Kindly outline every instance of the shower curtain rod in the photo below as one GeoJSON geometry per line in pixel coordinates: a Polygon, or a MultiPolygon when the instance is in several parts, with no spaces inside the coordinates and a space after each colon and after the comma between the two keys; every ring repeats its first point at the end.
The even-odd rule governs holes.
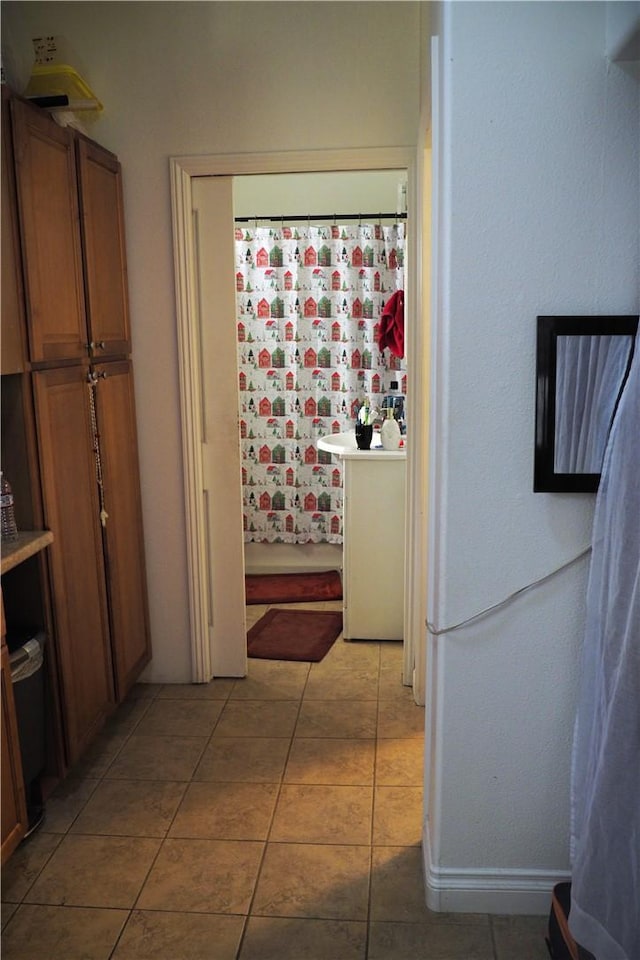
{"type": "Polygon", "coordinates": [[[373,213],[333,214],[293,215],[291,216],[281,215],[242,217],[234,217],[235,223],[248,223],[260,221],[283,222],[300,222],[316,220],[329,220],[333,219],[334,223],[338,220],[372,220],[389,219],[402,220],[407,218],[407,213],[373,213]]]}

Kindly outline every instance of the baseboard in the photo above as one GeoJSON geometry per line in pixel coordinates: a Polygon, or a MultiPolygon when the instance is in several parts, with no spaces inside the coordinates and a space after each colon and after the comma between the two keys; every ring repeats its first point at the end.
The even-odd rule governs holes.
{"type": "Polygon", "coordinates": [[[551,892],[555,884],[570,879],[570,873],[563,871],[547,871],[519,869],[481,868],[476,869],[437,867],[431,861],[431,848],[428,828],[423,833],[423,860],[427,906],[436,912],[544,915],[549,913],[551,902],[551,892]]]}

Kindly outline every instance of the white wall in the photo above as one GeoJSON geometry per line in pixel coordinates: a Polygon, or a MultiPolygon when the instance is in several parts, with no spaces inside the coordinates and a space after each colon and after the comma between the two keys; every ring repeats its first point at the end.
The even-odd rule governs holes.
{"type": "Polygon", "coordinates": [[[61,34],[77,53],[77,65],[106,108],[89,134],[118,154],[123,164],[129,276],[152,637],[154,657],[145,677],[155,681],[187,681],[191,675],[190,660],[178,375],[168,161],[171,156],[414,144],[418,130],[419,3],[70,2],[19,2],[3,3],[3,41],[12,45],[3,51],[4,64],[19,63],[29,56],[30,37],[61,34]]]}
{"type": "MultiPolygon", "coordinates": [[[[437,376],[432,509],[436,513],[430,556],[434,569],[429,606],[430,619],[441,628],[473,615],[572,558],[589,543],[594,496],[532,493],[536,314],[638,313],[639,89],[629,75],[605,60],[605,4],[595,3],[454,3],[444,8],[439,55],[438,129],[434,131],[434,156],[439,193],[434,319],[437,376]]],[[[550,882],[568,868],[569,763],[579,653],[583,625],[587,562],[583,561],[495,614],[430,643],[430,769],[427,872],[431,903],[445,908],[548,911],[550,882]]]]}

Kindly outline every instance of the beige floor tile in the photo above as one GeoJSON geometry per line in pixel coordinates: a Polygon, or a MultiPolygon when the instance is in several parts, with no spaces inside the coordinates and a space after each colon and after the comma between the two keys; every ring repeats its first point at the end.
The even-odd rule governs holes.
{"type": "Polygon", "coordinates": [[[46,816],[42,828],[45,833],[58,833],[63,834],[67,832],[100,782],[98,779],[79,779],[70,775],[66,780],[62,781],[46,802],[46,816]]]}
{"type": "Polygon", "coordinates": [[[216,678],[207,683],[163,684],[157,694],[157,699],[194,700],[209,699],[226,701],[233,688],[235,680],[224,678],[216,678]]]}
{"type": "Polygon", "coordinates": [[[269,604],[254,604],[246,607],[246,627],[248,629],[260,619],[262,618],[269,608],[269,604]]]}
{"type": "Polygon", "coordinates": [[[6,926],[8,922],[19,907],[19,904],[15,903],[1,903],[1,922],[2,930],[6,926]]]}
{"type": "Polygon", "coordinates": [[[20,902],[32,885],[51,856],[62,840],[62,835],[49,834],[38,831],[20,845],[9,860],[2,868],[2,881],[1,886],[2,900],[6,902],[20,902]]]}
{"type": "Polygon", "coordinates": [[[131,914],[113,956],[113,960],[176,960],[180,958],[191,960],[235,960],[240,939],[245,921],[244,917],[207,914],[141,911],[137,910],[131,914]]]}
{"type": "Polygon", "coordinates": [[[223,781],[279,783],[282,778],[290,746],[290,738],[218,737],[214,736],[206,748],[194,776],[196,781],[223,781]]]}
{"type": "MultiPolygon", "coordinates": [[[[381,923],[375,922],[370,925],[368,960],[493,960],[493,951],[489,927],[486,922],[426,924],[408,923],[381,923]]],[[[518,956],[511,960],[521,960],[518,956]]]]}
{"type": "Polygon", "coordinates": [[[358,786],[297,785],[284,783],[279,796],[270,839],[274,841],[300,843],[324,843],[362,845],[369,844],[371,839],[372,806],[373,788],[358,786]]]}
{"type": "Polygon", "coordinates": [[[158,781],[140,781],[104,780],[93,794],[71,828],[71,833],[118,836],[164,837],[169,827],[186,788],[186,783],[158,781]]]}
{"type": "Polygon", "coordinates": [[[163,684],[138,682],[132,688],[127,695],[127,699],[132,699],[147,698],[151,699],[155,698],[162,687],[163,684]]]}
{"type": "Polygon", "coordinates": [[[2,960],[77,960],[108,960],[129,913],[123,910],[31,905],[24,904],[20,907],[4,931],[2,947],[2,960]]]}
{"type": "Polygon", "coordinates": [[[305,663],[249,658],[248,663],[248,677],[236,681],[230,699],[255,700],[301,700],[309,671],[309,664],[305,663]]]}
{"type": "Polygon", "coordinates": [[[105,726],[105,732],[127,735],[133,732],[150,707],[152,702],[149,698],[130,698],[121,703],[108,720],[105,726]]]}
{"type": "Polygon", "coordinates": [[[346,641],[340,638],[333,646],[321,664],[326,667],[350,668],[354,669],[366,667],[378,670],[380,662],[380,651],[379,644],[375,642],[359,641],[346,641]]]}
{"type": "Polygon", "coordinates": [[[285,782],[345,785],[372,784],[373,780],[375,741],[366,740],[294,738],[284,776],[285,782]]]}
{"type": "Polygon", "coordinates": [[[137,735],[199,737],[209,737],[213,731],[224,705],[223,701],[199,699],[183,700],[155,699],[136,729],[137,735]]]}
{"type": "Polygon", "coordinates": [[[496,960],[511,960],[516,957],[520,960],[548,960],[548,952],[545,941],[548,924],[548,916],[495,916],[490,919],[494,935],[496,954],[496,960]]]}
{"type": "Polygon", "coordinates": [[[125,743],[128,735],[123,732],[111,732],[100,733],[75,765],[72,772],[75,777],[85,779],[95,779],[103,776],[125,743]]]}
{"type": "Polygon", "coordinates": [[[409,846],[421,843],[423,814],[423,791],[421,787],[387,787],[383,786],[374,788],[374,816],[373,839],[374,845],[386,845],[409,846]]]}
{"type": "Polygon", "coordinates": [[[270,827],[279,786],[267,783],[200,782],[190,784],[185,795],[169,832],[171,838],[203,838],[233,840],[265,840],[270,827]]]}
{"type": "Polygon", "coordinates": [[[247,914],[265,844],[259,842],[181,839],[165,840],[136,905],[138,909],[181,911],[205,913],[247,914]]]}
{"type": "Polygon", "coordinates": [[[431,915],[426,906],[423,873],[422,850],[419,846],[401,847],[374,847],[372,853],[370,920],[379,921],[426,922],[431,915]]]}
{"type": "Polygon", "coordinates": [[[267,917],[250,917],[239,960],[336,960],[364,960],[366,945],[366,924],[361,922],[307,919],[287,919],[267,917]]]}
{"type": "Polygon", "coordinates": [[[378,682],[378,668],[360,668],[355,672],[340,665],[336,667],[327,667],[322,670],[316,668],[323,668],[323,663],[312,665],[304,694],[304,700],[338,700],[373,701],[377,700],[378,682]]]}
{"type": "Polygon", "coordinates": [[[150,736],[133,733],[105,774],[107,779],[153,780],[163,780],[178,781],[191,779],[207,742],[207,737],[150,736]]]}
{"type": "Polygon", "coordinates": [[[254,915],[366,921],[369,878],[370,851],[368,846],[343,846],[269,843],[267,848],[259,879],[252,911],[254,915]]]}
{"type": "Polygon", "coordinates": [[[295,731],[295,737],[316,738],[342,738],[371,739],[376,737],[377,707],[376,701],[363,701],[355,702],[335,700],[324,701],[316,700],[304,700],[301,709],[295,731]]]}
{"type": "Polygon", "coordinates": [[[409,738],[424,738],[425,712],[423,707],[417,706],[412,699],[402,700],[381,700],[379,704],[378,717],[378,727],[377,732],[378,738],[390,738],[394,739],[409,738]]]}
{"type": "Polygon", "coordinates": [[[25,902],[56,905],[95,907],[128,908],[133,906],[160,845],[160,840],[115,837],[74,836],[68,835],[62,842],[48,862],[25,898],[25,902]]]}
{"type": "Polygon", "coordinates": [[[293,701],[253,701],[229,700],[225,706],[215,731],[214,737],[292,737],[300,704],[293,701]]]}
{"type": "Polygon", "coordinates": [[[375,781],[377,785],[400,786],[423,786],[424,744],[420,738],[411,739],[381,739],[376,742],[376,758],[375,781]]]}

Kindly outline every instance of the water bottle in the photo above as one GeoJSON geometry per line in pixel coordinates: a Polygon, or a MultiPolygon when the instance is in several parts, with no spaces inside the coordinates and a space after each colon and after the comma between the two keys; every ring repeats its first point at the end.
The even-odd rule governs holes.
{"type": "Polygon", "coordinates": [[[3,541],[15,541],[18,537],[17,525],[15,520],[13,495],[11,485],[2,472],[0,472],[0,493],[1,523],[0,532],[3,541]]]}

